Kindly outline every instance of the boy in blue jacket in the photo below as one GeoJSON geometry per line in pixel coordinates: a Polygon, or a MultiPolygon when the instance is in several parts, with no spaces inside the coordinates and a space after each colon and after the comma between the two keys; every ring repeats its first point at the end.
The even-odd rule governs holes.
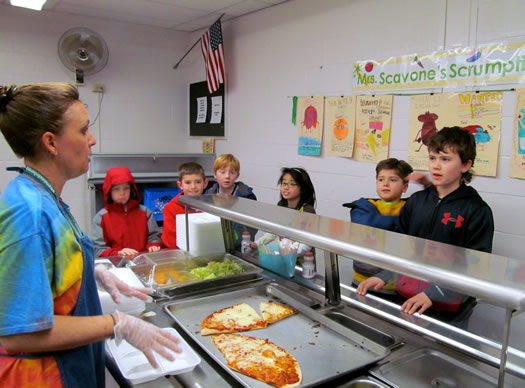
{"type": "MultiPolygon", "coordinates": [[[[213,184],[210,188],[205,191],[205,194],[217,194],[230,195],[253,200],[257,200],[256,196],[251,187],[240,181],[237,181],[240,175],[240,162],[233,154],[223,154],[218,156],[214,162],[213,169],[213,175],[217,182],[213,184]]],[[[251,240],[253,240],[256,233],[256,230],[237,223],[233,223],[233,227],[235,243],[234,244],[236,248],[240,247],[243,231],[249,231],[250,233],[251,240]]]]}
{"type": "MultiPolygon", "coordinates": [[[[408,177],[413,171],[412,167],[405,161],[394,158],[389,158],[379,162],[376,167],[376,189],[379,199],[372,199],[362,198],[351,203],[342,204],[345,207],[350,207],[350,212],[351,222],[392,231],[396,228],[400,211],[405,204],[405,200],[400,199],[402,195],[408,188],[408,177]]],[[[365,263],[354,260],[353,265],[354,271],[353,286],[358,287],[360,283],[381,271],[382,269],[365,263]]],[[[393,277],[384,287],[375,291],[390,300],[395,296],[395,283],[393,277]]]]}

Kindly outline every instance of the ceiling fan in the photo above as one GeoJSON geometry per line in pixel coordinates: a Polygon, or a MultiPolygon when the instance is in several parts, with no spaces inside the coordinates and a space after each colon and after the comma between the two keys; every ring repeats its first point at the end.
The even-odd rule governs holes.
{"type": "Polygon", "coordinates": [[[89,75],[97,73],[104,68],[107,63],[109,57],[109,53],[107,45],[103,38],[96,32],[90,29],[82,27],[76,27],[68,30],[60,37],[58,44],[58,51],[59,57],[64,66],[75,73],[76,83],[78,85],[84,84],[84,75],[89,75]]]}

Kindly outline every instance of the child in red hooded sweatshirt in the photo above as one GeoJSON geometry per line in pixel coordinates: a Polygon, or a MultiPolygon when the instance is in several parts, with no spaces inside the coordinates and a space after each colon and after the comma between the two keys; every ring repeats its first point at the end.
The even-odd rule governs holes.
{"type": "Polygon", "coordinates": [[[135,257],[138,253],[143,251],[154,252],[160,250],[161,245],[160,232],[156,221],[151,211],[145,206],[140,204],[141,198],[134,179],[128,167],[116,167],[108,170],[103,185],[104,199],[106,206],[94,216],[92,228],[92,238],[95,245],[95,257],[103,257],[121,255],[128,259],[135,257]]]}

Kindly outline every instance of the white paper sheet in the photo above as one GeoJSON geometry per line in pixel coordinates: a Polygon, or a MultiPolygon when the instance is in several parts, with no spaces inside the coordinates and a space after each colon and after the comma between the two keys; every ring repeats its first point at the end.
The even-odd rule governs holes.
{"type": "Polygon", "coordinates": [[[207,107],[207,98],[205,97],[200,97],[196,99],[197,101],[197,116],[196,123],[205,123],[206,121],[207,107]]]}
{"type": "Polygon", "coordinates": [[[212,108],[210,124],[217,124],[221,122],[222,114],[222,96],[216,96],[211,98],[212,100],[212,108]]]}

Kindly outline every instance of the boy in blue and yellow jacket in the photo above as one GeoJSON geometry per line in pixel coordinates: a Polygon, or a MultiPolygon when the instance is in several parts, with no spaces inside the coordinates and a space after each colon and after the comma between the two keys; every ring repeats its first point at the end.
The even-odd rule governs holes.
{"type": "MultiPolygon", "coordinates": [[[[351,222],[392,231],[396,229],[400,212],[406,201],[401,199],[402,194],[405,193],[408,187],[408,177],[413,171],[412,167],[405,161],[394,158],[389,158],[378,163],[376,167],[376,191],[380,199],[372,199],[362,198],[351,203],[342,204],[350,209],[351,222]]],[[[381,271],[382,269],[362,262],[354,261],[353,265],[354,269],[353,285],[356,287],[362,282],[381,271]]],[[[395,296],[395,283],[393,278],[383,288],[377,291],[380,294],[395,296]]]]}

